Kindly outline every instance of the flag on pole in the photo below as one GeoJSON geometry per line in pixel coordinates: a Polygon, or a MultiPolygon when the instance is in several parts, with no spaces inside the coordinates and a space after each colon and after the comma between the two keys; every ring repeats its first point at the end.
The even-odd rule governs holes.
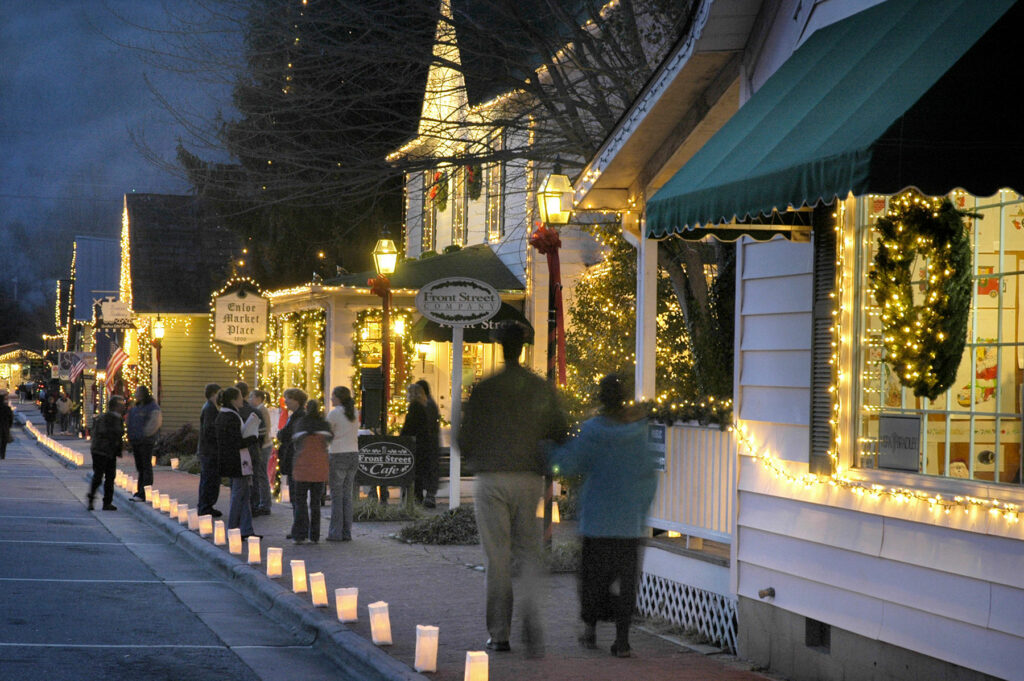
{"type": "Polygon", "coordinates": [[[86,363],[80,354],[73,354],[74,360],[70,374],[70,380],[73,384],[84,370],[86,367],[86,363]]]}
{"type": "Polygon", "coordinates": [[[124,363],[129,357],[119,346],[113,345],[113,351],[106,367],[106,377],[107,385],[111,385],[116,374],[121,368],[124,363]]]}

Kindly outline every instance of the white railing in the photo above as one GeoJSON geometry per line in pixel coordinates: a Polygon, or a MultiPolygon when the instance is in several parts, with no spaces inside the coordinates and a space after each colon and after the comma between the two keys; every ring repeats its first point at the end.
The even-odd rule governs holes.
{"type": "Polygon", "coordinates": [[[675,425],[666,429],[666,459],[665,472],[661,473],[658,489],[650,510],[648,524],[655,528],[680,532],[685,535],[727,543],[731,542],[737,474],[737,462],[736,447],[732,432],[713,427],[675,425]]]}

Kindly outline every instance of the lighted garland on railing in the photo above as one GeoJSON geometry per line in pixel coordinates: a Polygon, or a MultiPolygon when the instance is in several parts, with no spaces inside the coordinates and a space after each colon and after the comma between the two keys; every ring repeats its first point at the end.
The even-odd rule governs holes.
{"type": "Polygon", "coordinates": [[[677,423],[695,422],[702,426],[716,424],[723,430],[729,428],[732,421],[732,399],[721,400],[709,395],[705,400],[698,402],[685,400],[677,402],[671,402],[660,397],[655,400],[647,400],[637,404],[648,413],[651,419],[671,426],[677,423]]]}
{"type": "Polygon", "coordinates": [[[879,233],[878,248],[869,277],[875,299],[881,308],[882,338],[886,353],[885,360],[903,385],[913,390],[914,395],[932,400],[945,392],[953,384],[964,351],[971,298],[971,244],[962,219],[969,214],[954,207],[949,198],[926,198],[915,192],[907,192],[892,199],[886,215],[878,219],[876,227],[879,233]],[[920,282],[915,281],[914,267],[918,257],[925,258],[925,279],[920,282]],[[925,286],[923,300],[917,305],[914,301],[914,284],[925,286]]]}
{"type": "Polygon", "coordinates": [[[326,312],[321,308],[313,308],[270,316],[270,327],[267,340],[261,348],[265,358],[261,375],[261,387],[268,392],[275,403],[286,387],[298,387],[306,391],[310,399],[323,400],[324,363],[326,336],[326,312]],[[311,375],[307,376],[307,365],[311,370],[311,375]],[[311,339],[313,347],[309,350],[311,339]]]}

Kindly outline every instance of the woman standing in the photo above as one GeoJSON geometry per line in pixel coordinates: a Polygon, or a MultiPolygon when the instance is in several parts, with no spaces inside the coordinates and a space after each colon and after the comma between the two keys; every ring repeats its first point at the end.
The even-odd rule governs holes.
{"type": "Polygon", "coordinates": [[[220,408],[214,424],[217,439],[219,471],[221,476],[229,477],[231,481],[231,494],[227,528],[238,528],[243,538],[254,536],[250,500],[250,486],[252,467],[249,450],[249,445],[255,442],[255,437],[243,438],[242,433],[243,421],[239,411],[243,403],[241,392],[236,387],[228,387],[219,392],[217,404],[220,408]],[[248,466],[243,466],[243,459],[247,460],[248,466]]]}
{"type": "Polygon", "coordinates": [[[641,410],[625,407],[626,389],[617,375],[607,375],[599,383],[600,414],[584,423],[578,437],[552,450],[549,462],[559,475],[583,475],[579,532],[583,536],[580,578],[581,618],[586,626],[579,642],[589,648],[596,648],[596,622],[600,619],[615,619],[616,638],[610,652],[618,657],[630,657],[629,629],[636,596],[637,554],[640,538],[645,536],[644,521],[657,487],[656,460],[646,447],[647,423],[641,410]],[[618,589],[613,592],[613,586],[617,581],[618,589]]]}
{"type": "Polygon", "coordinates": [[[437,490],[437,475],[439,452],[439,418],[435,404],[432,412],[429,408],[431,404],[421,383],[413,383],[408,388],[409,407],[400,435],[415,437],[414,500],[428,508],[436,507],[435,495],[437,490]]]}
{"type": "Polygon", "coordinates": [[[292,462],[295,495],[293,499],[294,521],[291,534],[294,542],[300,544],[308,540],[315,544],[319,542],[321,503],[329,475],[328,444],[333,438],[329,424],[321,417],[319,404],[314,400],[309,400],[305,406],[305,416],[297,423],[292,439],[294,446],[294,458],[292,462]]]}
{"type": "Polygon", "coordinates": [[[332,497],[332,507],[327,541],[350,541],[353,518],[352,498],[356,471],[358,467],[358,428],[352,395],[347,387],[337,385],[332,392],[331,398],[332,408],[326,419],[333,433],[333,437],[328,448],[330,485],[332,497]]]}
{"type": "Polygon", "coordinates": [[[6,451],[8,443],[12,441],[11,430],[14,421],[12,408],[8,404],[8,391],[5,389],[0,389],[0,460],[6,459],[6,451]]]}

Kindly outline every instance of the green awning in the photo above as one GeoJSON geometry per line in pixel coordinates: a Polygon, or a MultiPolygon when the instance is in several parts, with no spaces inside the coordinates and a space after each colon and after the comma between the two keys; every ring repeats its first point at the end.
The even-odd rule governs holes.
{"type": "Polygon", "coordinates": [[[984,197],[1003,187],[1023,188],[1024,150],[1016,101],[1022,54],[1019,45],[1024,12],[1010,0],[890,0],[815,32],[686,165],[651,198],[646,207],[647,236],[655,238],[768,215],[792,207],[811,206],[850,194],[895,193],[911,185],[936,196],[959,186],[984,197]]]}

